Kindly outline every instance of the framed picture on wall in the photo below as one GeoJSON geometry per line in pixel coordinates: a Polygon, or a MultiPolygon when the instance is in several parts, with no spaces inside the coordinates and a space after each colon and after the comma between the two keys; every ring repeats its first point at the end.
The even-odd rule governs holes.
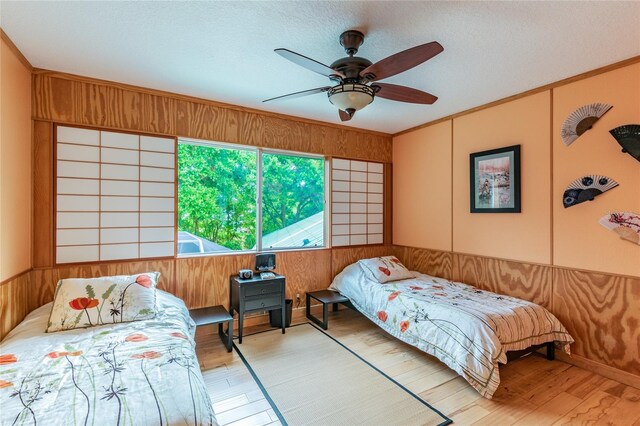
{"type": "Polygon", "coordinates": [[[470,213],[521,213],[520,180],[520,144],[507,147],[470,154],[470,213]]]}

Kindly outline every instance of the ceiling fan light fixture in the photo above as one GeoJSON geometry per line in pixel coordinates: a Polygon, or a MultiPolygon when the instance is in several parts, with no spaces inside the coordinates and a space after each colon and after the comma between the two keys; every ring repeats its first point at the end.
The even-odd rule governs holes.
{"type": "Polygon", "coordinates": [[[368,105],[373,101],[375,93],[375,89],[366,85],[354,83],[344,83],[346,84],[337,85],[331,88],[328,92],[328,97],[331,103],[341,110],[345,111],[350,110],[357,111],[362,109],[368,105]]]}

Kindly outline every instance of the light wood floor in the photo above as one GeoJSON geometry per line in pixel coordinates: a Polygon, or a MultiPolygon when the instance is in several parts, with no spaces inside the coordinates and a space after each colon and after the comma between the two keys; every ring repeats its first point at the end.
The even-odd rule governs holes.
{"type": "MultiPolygon", "coordinates": [[[[438,409],[459,425],[536,425],[589,424],[628,425],[640,426],[640,390],[559,361],[547,361],[543,356],[534,354],[500,367],[501,385],[491,401],[482,397],[454,372],[436,359],[405,344],[390,336],[359,314],[341,307],[340,312],[330,314],[330,326],[328,332],[354,351],[438,409]]],[[[196,335],[197,352],[204,378],[210,393],[217,420],[222,425],[278,425],[277,417],[255,382],[235,351],[228,354],[212,327],[201,327],[196,335]]],[[[266,328],[262,327],[245,328],[245,335],[266,328]]]]}

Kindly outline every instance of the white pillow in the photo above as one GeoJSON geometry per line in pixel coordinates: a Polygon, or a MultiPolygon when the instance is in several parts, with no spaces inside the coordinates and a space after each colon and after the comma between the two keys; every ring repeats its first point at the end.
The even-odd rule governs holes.
{"type": "Polygon", "coordinates": [[[415,274],[407,269],[395,256],[387,256],[383,257],[359,260],[358,262],[365,272],[367,272],[380,283],[385,283],[393,281],[415,278],[415,274]]]}
{"type": "Polygon", "coordinates": [[[47,330],[49,332],[89,327],[98,325],[127,322],[149,319],[156,316],[156,287],[160,272],[149,272],[142,274],[81,279],[73,278],[63,279],[58,282],[47,330]]]}

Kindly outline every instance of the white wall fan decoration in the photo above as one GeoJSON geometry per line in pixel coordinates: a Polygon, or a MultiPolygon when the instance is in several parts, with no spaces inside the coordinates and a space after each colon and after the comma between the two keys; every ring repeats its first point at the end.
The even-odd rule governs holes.
{"type": "Polygon", "coordinates": [[[572,112],[562,125],[561,133],[561,137],[565,145],[568,146],[576,140],[580,136],[588,130],[607,112],[612,108],[612,106],[604,103],[592,103],[581,107],[572,112]]]}

